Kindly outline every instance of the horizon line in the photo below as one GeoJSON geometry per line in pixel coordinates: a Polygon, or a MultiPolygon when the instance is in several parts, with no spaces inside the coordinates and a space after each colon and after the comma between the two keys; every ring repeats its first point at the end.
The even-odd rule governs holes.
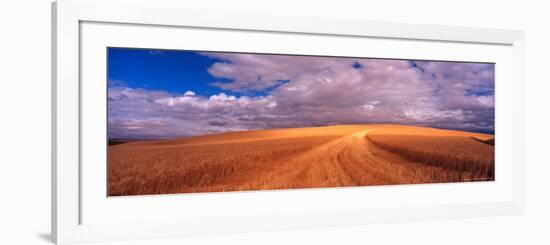
{"type": "Polygon", "coordinates": [[[356,124],[346,124],[324,125],[316,126],[294,127],[288,127],[272,128],[258,129],[236,130],[230,131],[216,132],[203,134],[191,135],[170,136],[164,137],[139,137],[134,138],[130,137],[116,137],[112,138],[108,136],[107,139],[109,141],[143,141],[166,140],[170,140],[174,139],[196,137],[221,134],[242,132],[271,130],[286,129],[314,128],[327,127],[343,126],[366,125],[396,126],[405,126],[414,127],[429,128],[441,130],[449,130],[473,133],[486,134],[495,136],[495,130],[486,131],[482,130],[475,131],[473,130],[465,130],[453,128],[449,128],[428,126],[422,126],[403,124],[379,123],[358,123],[356,124]]]}

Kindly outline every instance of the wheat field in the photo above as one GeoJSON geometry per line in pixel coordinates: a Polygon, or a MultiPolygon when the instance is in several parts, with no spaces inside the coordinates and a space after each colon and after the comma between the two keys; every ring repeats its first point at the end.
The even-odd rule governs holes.
{"type": "Polygon", "coordinates": [[[108,196],[215,192],[334,187],[478,181],[494,181],[494,135],[419,127],[392,125],[340,125],[323,127],[280,129],[234,132],[168,140],[140,141],[110,145],[108,149],[108,196]]]}

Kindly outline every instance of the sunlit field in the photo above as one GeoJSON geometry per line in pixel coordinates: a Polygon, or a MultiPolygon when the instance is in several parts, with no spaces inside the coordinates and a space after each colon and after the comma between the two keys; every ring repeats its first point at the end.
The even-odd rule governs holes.
{"type": "Polygon", "coordinates": [[[210,192],[243,191],[285,189],[340,187],[405,184],[438,183],[494,180],[494,135],[408,126],[386,125],[342,125],[336,126],[246,131],[164,140],[122,142],[108,146],[108,191],[110,196],[210,192]]]}

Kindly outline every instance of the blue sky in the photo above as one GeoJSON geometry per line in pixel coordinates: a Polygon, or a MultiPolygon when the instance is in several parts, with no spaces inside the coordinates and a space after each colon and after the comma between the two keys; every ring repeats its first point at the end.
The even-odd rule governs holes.
{"type": "Polygon", "coordinates": [[[160,90],[172,93],[183,93],[189,90],[196,91],[201,94],[208,95],[218,94],[223,90],[219,88],[208,84],[219,79],[216,79],[207,72],[207,68],[214,64],[218,60],[204,56],[192,51],[162,50],[139,49],[117,48],[109,48],[108,53],[108,81],[114,81],[115,84],[122,83],[132,88],[144,88],[150,90],[160,90]]]}
{"type": "Polygon", "coordinates": [[[494,132],[494,64],[482,63],[404,60],[281,55],[118,48],[108,48],[109,138],[168,138],[243,130],[363,123],[386,123],[424,126],[490,133],[494,132]]]}

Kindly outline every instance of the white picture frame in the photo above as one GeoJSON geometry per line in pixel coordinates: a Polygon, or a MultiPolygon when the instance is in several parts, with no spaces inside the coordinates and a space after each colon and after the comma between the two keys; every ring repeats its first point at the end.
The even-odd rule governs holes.
{"type": "MultiPolygon", "coordinates": [[[[524,36],[523,31],[462,27],[316,18],[293,16],[275,16],[250,13],[197,11],[188,9],[183,1],[120,0],[60,0],[52,4],[52,114],[52,237],[57,244],[85,242],[159,238],[211,234],[364,224],[521,214],[524,210],[524,36]],[[314,209],[310,212],[299,210],[292,212],[274,207],[268,208],[262,212],[234,215],[229,211],[207,216],[197,215],[191,218],[185,218],[149,220],[151,216],[163,214],[142,210],[149,205],[157,205],[161,202],[182,202],[180,196],[153,197],[137,204],[139,210],[150,215],[140,220],[133,220],[122,217],[115,221],[106,218],[89,223],[83,221],[83,201],[88,199],[84,193],[82,176],[91,176],[82,165],[82,87],[83,32],[82,26],[87,23],[121,24],[134,26],[183,28],[266,33],[275,35],[279,33],[333,37],[437,42],[443,45],[463,44],[501,46],[511,53],[505,56],[508,62],[505,79],[497,76],[497,90],[508,91],[497,95],[497,106],[508,107],[505,117],[510,119],[498,134],[503,135],[502,140],[497,137],[497,144],[507,145],[506,152],[497,157],[497,166],[500,160],[511,163],[506,170],[507,178],[496,186],[471,184],[465,183],[458,191],[466,192],[476,188],[486,188],[487,193],[497,186],[500,194],[493,197],[442,203],[434,201],[429,204],[411,202],[385,207],[344,207],[330,210],[314,209]]],[[[264,194],[246,193],[229,193],[208,197],[208,193],[194,199],[219,199],[226,201],[233,198],[236,205],[244,199],[279,198],[287,199],[305,195],[324,195],[330,198],[345,198],[343,193],[355,195],[356,189],[320,190],[307,191],[277,191],[264,194]]],[[[398,193],[410,192],[417,193],[425,192],[425,199],[454,187],[424,185],[400,189],[379,187],[367,195],[383,196],[386,191],[398,193]]],[[[106,216],[118,210],[106,210],[106,216]]],[[[98,204],[98,200],[92,200],[91,204],[98,204]]],[[[135,205],[130,202],[122,204],[135,205]]]]}

